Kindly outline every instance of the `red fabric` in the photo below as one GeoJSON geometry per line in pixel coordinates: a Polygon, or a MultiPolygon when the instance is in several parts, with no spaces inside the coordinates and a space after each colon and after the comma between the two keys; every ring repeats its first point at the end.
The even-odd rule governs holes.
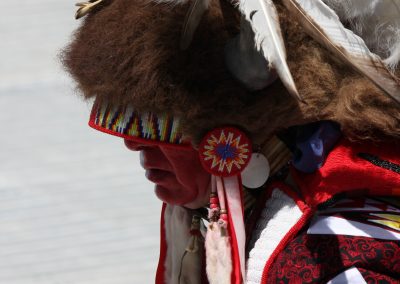
{"type": "MultiPolygon", "coordinates": [[[[281,254],[280,253],[270,270],[268,276],[268,283],[325,283],[344,271],[353,267],[358,268],[367,281],[367,283],[379,283],[378,279],[400,279],[400,241],[379,240],[363,237],[328,235],[308,235],[305,231],[288,244],[281,254]]],[[[387,281],[381,283],[400,283],[387,281]]]]}
{"type": "Polygon", "coordinates": [[[361,145],[352,143],[344,139],[339,142],[339,144],[329,154],[323,167],[313,174],[307,174],[301,173],[292,168],[292,175],[302,194],[305,198],[306,203],[313,207],[330,199],[336,194],[344,192],[358,192],[363,195],[400,196],[400,174],[390,170],[377,166],[370,162],[358,156],[361,153],[367,153],[379,157],[379,159],[400,165],[400,144],[382,144],[380,145],[366,144],[361,145]]]}
{"type": "Polygon", "coordinates": [[[228,229],[231,240],[232,268],[231,283],[234,284],[241,284],[242,282],[240,263],[239,253],[238,250],[237,245],[233,245],[238,243],[237,242],[237,241],[235,232],[232,225],[230,224],[233,224],[230,213],[229,215],[228,213],[229,220],[228,229]]]}
{"type": "Polygon", "coordinates": [[[396,276],[396,278],[390,277],[391,276],[381,274],[373,270],[367,270],[362,268],[358,268],[360,272],[367,284],[399,284],[400,280],[397,278],[400,276],[396,276]]]}
{"type": "Polygon", "coordinates": [[[156,274],[156,278],[155,283],[158,284],[164,284],[165,282],[165,266],[167,250],[167,246],[165,232],[165,217],[166,203],[163,203],[161,215],[160,226],[160,254],[159,261],[156,274]]]}
{"type": "MultiPolygon", "coordinates": [[[[233,284],[241,284],[242,282],[241,270],[239,253],[237,243],[237,239],[234,226],[233,227],[233,223],[234,225],[231,214],[228,213],[228,228],[229,235],[231,239],[230,241],[231,247],[232,267],[231,282],[233,284]]],[[[229,202],[226,202],[227,211],[230,212],[229,207],[229,202]]],[[[225,184],[224,187],[225,200],[227,200],[226,195],[226,193],[225,184]]]]}

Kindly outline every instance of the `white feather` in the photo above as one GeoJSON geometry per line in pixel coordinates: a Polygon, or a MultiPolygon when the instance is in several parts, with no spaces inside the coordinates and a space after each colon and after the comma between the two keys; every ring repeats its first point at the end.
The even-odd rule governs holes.
{"type": "Polygon", "coordinates": [[[188,48],[192,40],[196,30],[204,14],[209,8],[210,0],[194,0],[190,6],[185,18],[183,26],[180,47],[183,51],[188,48]]]}
{"type": "Polygon", "coordinates": [[[353,32],[362,37],[365,42],[372,52],[378,54],[391,69],[395,69],[400,59],[400,0],[323,0],[328,6],[336,12],[342,22],[347,24],[353,32]]]}
{"type": "Polygon", "coordinates": [[[400,39],[399,42],[390,49],[391,53],[390,57],[386,58],[384,61],[386,65],[393,69],[397,68],[400,61],[400,39]]]}
{"type": "Polygon", "coordinates": [[[296,16],[307,32],[328,49],[373,82],[387,94],[398,102],[400,102],[400,80],[392,74],[379,56],[371,52],[363,39],[348,29],[344,27],[337,14],[321,0],[282,0],[291,13],[296,16]]]}
{"type": "Polygon", "coordinates": [[[256,48],[263,53],[270,66],[277,70],[278,75],[285,86],[292,95],[298,98],[300,98],[289,68],[286,61],[286,51],[282,35],[277,11],[275,6],[271,0],[241,0],[239,4],[239,8],[248,21],[251,23],[255,36],[256,48]]]}

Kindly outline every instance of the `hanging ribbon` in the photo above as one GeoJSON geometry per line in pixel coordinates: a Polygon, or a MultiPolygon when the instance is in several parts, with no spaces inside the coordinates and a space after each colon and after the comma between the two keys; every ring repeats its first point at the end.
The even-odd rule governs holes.
{"type": "Polygon", "coordinates": [[[244,275],[245,277],[245,249],[246,237],[244,221],[244,211],[242,197],[241,193],[242,193],[241,187],[240,178],[235,176],[233,177],[223,178],[225,189],[227,204],[227,209],[229,213],[229,223],[231,230],[229,230],[232,241],[237,243],[233,247],[233,252],[237,254],[236,258],[240,259],[239,266],[243,282],[245,282],[244,275]]]}
{"type": "Polygon", "coordinates": [[[244,133],[235,128],[229,127],[227,128],[219,128],[212,131],[205,136],[200,145],[199,150],[200,159],[203,166],[206,170],[212,174],[212,195],[210,200],[212,216],[215,216],[217,208],[219,212],[218,230],[215,229],[215,218],[210,224],[206,239],[207,269],[210,284],[232,283],[237,284],[245,283],[245,245],[246,241],[244,221],[244,212],[242,196],[241,173],[248,164],[252,153],[250,141],[244,133]],[[217,238],[228,238],[229,242],[222,242],[217,238]],[[231,251],[230,258],[225,258],[226,251],[231,251]],[[230,277],[226,275],[227,271],[231,271],[230,277]],[[226,227],[227,236],[223,234],[226,227]],[[221,243],[230,246],[225,247],[221,243]],[[218,200],[218,205],[214,204],[218,200]],[[219,260],[214,259],[219,256],[219,260]],[[230,265],[230,269],[226,268],[230,265]]]}

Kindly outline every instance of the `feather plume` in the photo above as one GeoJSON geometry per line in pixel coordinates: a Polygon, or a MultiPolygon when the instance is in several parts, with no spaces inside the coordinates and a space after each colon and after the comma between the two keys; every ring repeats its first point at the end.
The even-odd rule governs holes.
{"type": "Polygon", "coordinates": [[[310,0],[282,0],[284,4],[291,13],[296,16],[307,32],[316,40],[359,72],[371,80],[388,95],[396,101],[400,103],[400,80],[390,72],[380,57],[370,51],[363,39],[344,27],[336,13],[333,10],[320,0],[308,1],[310,0]]]}
{"type": "Polygon", "coordinates": [[[273,0],[240,0],[239,8],[243,14],[250,23],[255,34],[255,38],[256,48],[263,53],[266,59],[273,68],[277,71],[278,75],[285,86],[292,95],[298,99],[302,100],[298,92],[286,61],[286,51],[280,27],[278,15],[276,8],[272,1],[273,0]]]}
{"type": "Polygon", "coordinates": [[[180,47],[183,51],[188,48],[193,38],[195,32],[204,14],[208,9],[211,0],[194,0],[190,6],[185,18],[181,38],[180,47]]]}
{"type": "Polygon", "coordinates": [[[396,68],[400,60],[400,0],[354,0],[350,1],[336,0],[323,0],[328,6],[336,12],[342,22],[352,30],[356,34],[362,38],[371,51],[383,58],[386,65],[393,70],[396,68]]]}

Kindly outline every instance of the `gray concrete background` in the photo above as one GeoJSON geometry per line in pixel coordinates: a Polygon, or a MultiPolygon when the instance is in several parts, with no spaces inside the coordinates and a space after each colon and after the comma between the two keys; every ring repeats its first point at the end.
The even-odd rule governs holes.
{"type": "Polygon", "coordinates": [[[125,149],[121,140],[92,130],[87,125],[90,103],[82,102],[74,90],[73,83],[62,71],[57,60],[57,54],[79,23],[73,19],[75,9],[73,0],[18,0],[20,1],[0,1],[0,224],[0,283],[23,284],[105,283],[109,284],[136,283],[153,283],[158,253],[160,203],[153,194],[151,185],[145,179],[136,154],[125,149]]]}

